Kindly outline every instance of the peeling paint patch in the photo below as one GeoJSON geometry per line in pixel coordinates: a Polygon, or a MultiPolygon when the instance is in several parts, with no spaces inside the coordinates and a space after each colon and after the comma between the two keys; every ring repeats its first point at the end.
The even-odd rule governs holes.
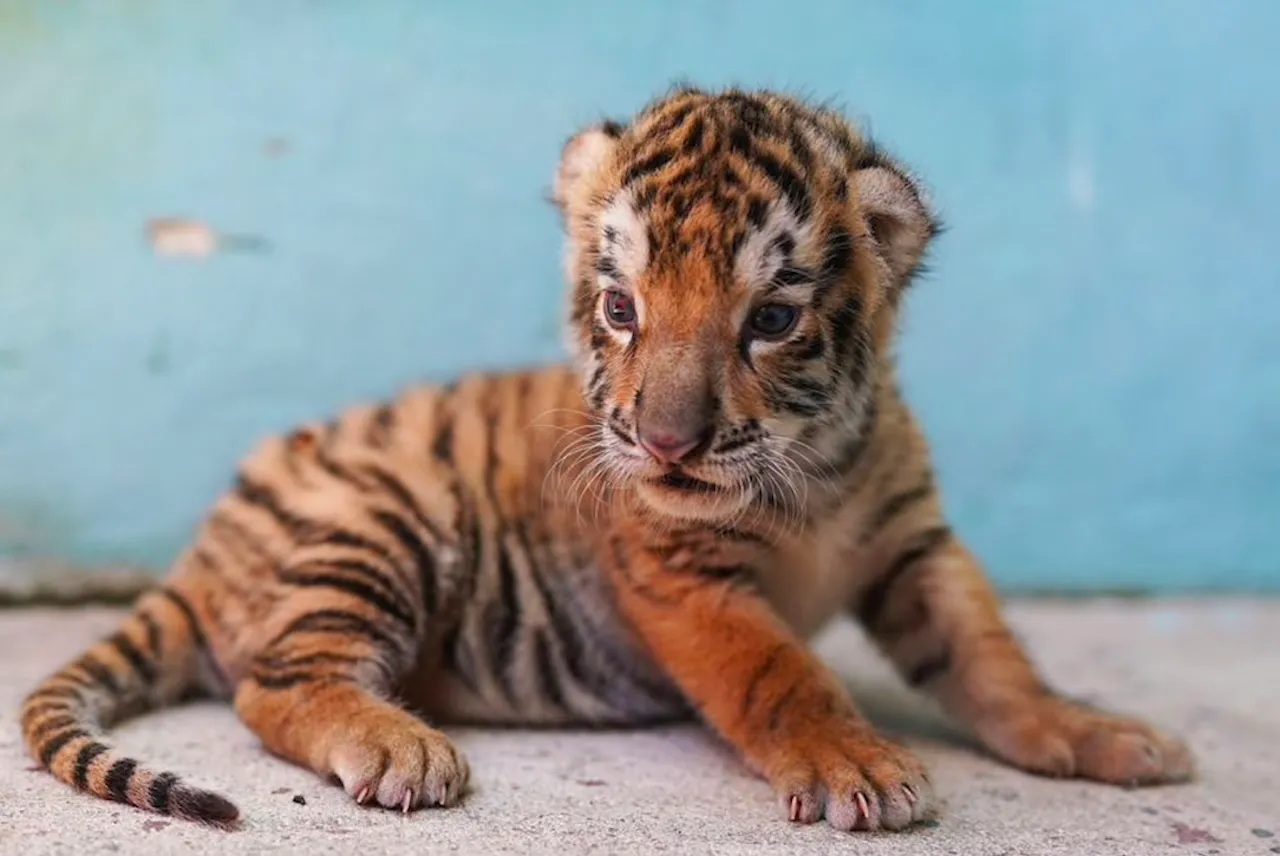
{"type": "Polygon", "coordinates": [[[164,257],[204,259],[221,252],[267,252],[270,248],[266,240],[258,236],[222,234],[207,224],[199,221],[179,218],[154,218],[147,222],[146,233],[147,241],[156,255],[164,257]]]}

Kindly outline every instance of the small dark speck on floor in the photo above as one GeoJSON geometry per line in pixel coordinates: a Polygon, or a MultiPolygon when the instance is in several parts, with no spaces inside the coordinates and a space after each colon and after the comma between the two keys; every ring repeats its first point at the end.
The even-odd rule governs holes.
{"type": "Polygon", "coordinates": [[[1270,852],[1280,854],[1280,845],[1270,848],[1270,852]]]}
{"type": "Polygon", "coordinates": [[[599,787],[607,785],[605,781],[598,779],[585,779],[578,781],[578,784],[587,787],[599,787]]]}
{"type": "Polygon", "coordinates": [[[1253,835],[1259,838],[1273,838],[1275,834],[1271,831],[1263,828],[1255,828],[1251,830],[1253,835]]]}
{"type": "Polygon", "coordinates": [[[158,820],[148,820],[143,822],[142,826],[144,831],[151,832],[159,831],[168,827],[171,825],[168,821],[158,820]]]}
{"type": "Polygon", "coordinates": [[[287,787],[280,787],[273,790],[272,794],[278,795],[288,793],[291,789],[287,787]]]}
{"type": "Polygon", "coordinates": [[[1145,814],[1152,815],[1158,815],[1158,810],[1153,807],[1147,806],[1142,808],[1142,810],[1145,814]]]}
{"type": "Polygon", "coordinates": [[[304,796],[300,794],[295,794],[292,800],[295,804],[306,806],[306,800],[304,796]]]}
{"type": "Polygon", "coordinates": [[[1208,830],[1196,828],[1180,822],[1173,822],[1172,827],[1176,835],[1178,844],[1221,843],[1222,839],[1218,838],[1208,830]]]}

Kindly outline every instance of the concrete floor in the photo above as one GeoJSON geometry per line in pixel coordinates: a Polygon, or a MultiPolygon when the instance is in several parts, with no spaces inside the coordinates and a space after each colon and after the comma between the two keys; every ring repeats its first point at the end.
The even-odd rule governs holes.
{"type": "Polygon", "coordinates": [[[749,775],[729,753],[695,727],[632,733],[455,732],[472,763],[476,790],[462,808],[401,815],[357,808],[340,790],[264,753],[224,706],[198,705],[152,715],[119,728],[115,738],[124,749],[225,793],[239,803],[246,821],[238,833],[215,832],[78,795],[34,767],[21,748],[15,717],[20,698],[37,680],[112,626],[119,613],[102,609],[0,611],[0,854],[224,852],[325,854],[350,852],[623,854],[692,853],[1027,854],[1280,854],[1280,603],[1237,599],[1193,602],[1020,602],[1012,608],[1013,621],[1052,680],[1071,693],[1151,718],[1188,738],[1199,758],[1203,778],[1190,786],[1132,791],[1029,777],[977,756],[956,742],[935,714],[900,687],[852,628],[840,624],[820,640],[819,651],[845,676],[871,716],[906,737],[932,769],[946,808],[938,824],[906,834],[842,835],[822,824],[795,827],[785,822],[765,785],[749,775]]]}

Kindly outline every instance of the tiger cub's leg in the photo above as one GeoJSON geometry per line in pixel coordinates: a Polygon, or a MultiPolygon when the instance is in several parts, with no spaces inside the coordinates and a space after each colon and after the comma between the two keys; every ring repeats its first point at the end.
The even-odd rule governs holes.
{"type": "Polygon", "coordinates": [[[302,562],[283,570],[285,579],[309,579],[318,586],[328,584],[321,596],[310,593],[297,597],[280,629],[255,658],[235,694],[236,712],[271,752],[327,776],[335,776],[360,804],[373,803],[406,811],[424,805],[451,805],[457,802],[469,779],[469,764],[445,734],[390,701],[392,689],[417,660],[432,617],[398,607],[402,594],[371,589],[368,582],[302,562]]]}
{"type": "Polygon", "coordinates": [[[639,547],[629,550],[618,544],[612,553],[618,605],[652,655],[704,718],[771,784],[791,821],[814,822],[823,816],[838,829],[901,829],[932,814],[934,806],[933,790],[923,765],[907,751],[878,736],[857,710],[843,687],[747,584],[748,571],[742,565],[713,563],[681,564],[639,547]]]}
{"type": "Polygon", "coordinates": [[[1193,776],[1193,764],[1187,746],[1138,720],[1091,709],[1058,696],[1045,686],[1001,617],[998,600],[974,558],[934,514],[897,529],[876,552],[885,558],[870,584],[859,594],[853,612],[910,684],[935,696],[948,713],[970,729],[990,751],[1013,765],[1038,774],[1063,777],[1074,776],[1115,784],[1136,785],[1185,781],[1193,776]]]}

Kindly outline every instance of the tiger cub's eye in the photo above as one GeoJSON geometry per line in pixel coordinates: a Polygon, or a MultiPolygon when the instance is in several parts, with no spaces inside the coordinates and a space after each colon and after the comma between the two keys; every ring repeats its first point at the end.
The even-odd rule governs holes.
{"type": "Polygon", "coordinates": [[[604,312],[607,322],[616,329],[625,330],[633,328],[636,321],[635,305],[631,297],[618,290],[611,289],[605,292],[604,307],[604,312]]]}
{"type": "Polygon", "coordinates": [[[773,303],[760,306],[752,313],[749,324],[751,333],[757,338],[770,339],[778,339],[786,335],[795,326],[800,314],[798,308],[786,304],[773,303]]]}

